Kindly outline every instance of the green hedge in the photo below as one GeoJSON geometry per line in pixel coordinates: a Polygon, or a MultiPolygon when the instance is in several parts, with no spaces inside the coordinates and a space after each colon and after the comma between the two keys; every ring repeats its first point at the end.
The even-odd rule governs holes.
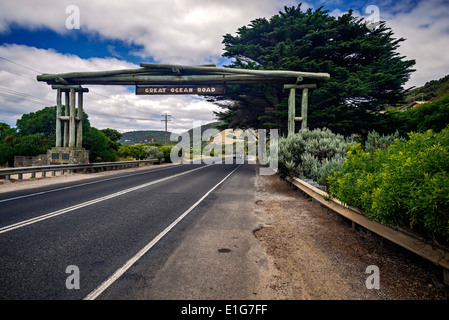
{"type": "Polygon", "coordinates": [[[118,151],[118,156],[120,160],[130,160],[134,159],[138,160],[151,159],[158,159],[165,158],[165,162],[170,162],[170,152],[173,145],[162,145],[158,143],[146,143],[148,144],[125,145],[119,146],[118,151]]]}
{"type": "Polygon", "coordinates": [[[330,195],[338,199],[347,205],[361,209],[372,219],[388,225],[412,228],[423,235],[449,242],[449,127],[447,127],[437,134],[431,130],[421,133],[409,133],[409,140],[401,140],[397,139],[385,149],[379,149],[371,153],[365,152],[360,144],[350,148],[343,169],[335,172],[328,178],[329,190],[330,195]]]}

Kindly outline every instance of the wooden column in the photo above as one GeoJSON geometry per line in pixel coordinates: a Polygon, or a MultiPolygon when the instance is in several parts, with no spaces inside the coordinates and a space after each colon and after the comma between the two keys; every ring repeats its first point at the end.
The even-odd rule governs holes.
{"type": "Polygon", "coordinates": [[[289,97],[288,102],[288,136],[294,135],[295,131],[295,100],[296,92],[294,88],[291,88],[289,97]]]}
{"type": "Polygon", "coordinates": [[[300,85],[292,84],[284,84],[284,90],[290,90],[290,94],[288,102],[288,136],[289,136],[295,133],[295,121],[301,121],[301,129],[306,129],[307,127],[308,100],[308,89],[314,89],[318,86],[315,84],[304,84],[300,85]],[[301,117],[295,117],[295,89],[302,89],[301,112],[301,117]]]}
{"type": "Polygon", "coordinates": [[[57,118],[56,125],[63,126],[64,135],[62,143],[58,144],[58,132],[62,131],[57,129],[57,140],[56,147],[70,147],[72,148],[77,147],[82,148],[82,136],[83,132],[82,128],[83,110],[83,92],[89,92],[89,90],[78,85],[59,85],[52,85],[52,89],[57,89],[57,101],[60,107],[57,107],[57,118]],[[65,114],[61,116],[62,110],[62,106],[60,102],[62,92],[65,92],[65,114]],[[76,109],[76,93],[78,93],[78,103],[76,109]]]}
{"type": "MultiPolygon", "coordinates": [[[[69,143],[69,122],[65,120],[64,121],[64,132],[63,143],[63,147],[68,147],[69,143]]],[[[69,91],[66,91],[65,94],[65,118],[69,117],[70,108],[69,99],[69,91]]]]}
{"type": "Polygon", "coordinates": [[[60,117],[62,112],[61,97],[61,89],[57,89],[57,97],[56,116],[56,147],[62,147],[61,126],[61,121],[60,117]]]}
{"type": "Polygon", "coordinates": [[[80,91],[78,93],[78,104],[77,123],[77,130],[76,147],[82,148],[82,140],[83,130],[82,126],[83,112],[83,93],[84,92],[80,91]]]}
{"type": "Polygon", "coordinates": [[[307,122],[308,104],[308,88],[303,88],[302,93],[301,112],[301,129],[307,129],[307,122]]]}
{"type": "Polygon", "coordinates": [[[69,123],[69,141],[68,146],[72,148],[75,147],[75,141],[76,135],[75,137],[76,132],[75,107],[75,89],[70,89],[70,102],[69,123]]]}

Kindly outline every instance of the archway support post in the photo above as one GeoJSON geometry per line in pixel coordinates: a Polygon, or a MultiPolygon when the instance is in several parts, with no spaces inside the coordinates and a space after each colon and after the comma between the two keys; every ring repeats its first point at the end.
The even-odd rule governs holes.
{"type": "Polygon", "coordinates": [[[288,102],[288,136],[295,134],[295,121],[301,121],[301,129],[306,129],[307,127],[308,100],[308,89],[314,89],[318,86],[315,84],[306,84],[298,85],[284,84],[284,90],[290,89],[290,92],[288,102]],[[302,90],[301,109],[301,117],[295,117],[296,109],[296,89],[302,90]]]}
{"type": "Polygon", "coordinates": [[[55,147],[47,151],[48,164],[59,164],[66,163],[70,164],[81,163],[87,163],[89,160],[89,152],[82,147],[83,125],[83,93],[88,92],[88,88],[83,88],[79,85],[62,85],[58,84],[51,87],[57,91],[56,98],[56,140],[55,147]],[[65,93],[64,115],[62,115],[62,93],[65,93]],[[75,103],[77,99],[78,104],[75,103]]]}

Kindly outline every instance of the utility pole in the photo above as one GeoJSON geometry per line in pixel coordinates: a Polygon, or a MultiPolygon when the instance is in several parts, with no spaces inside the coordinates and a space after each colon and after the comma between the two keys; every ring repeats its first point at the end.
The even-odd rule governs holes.
{"type": "Polygon", "coordinates": [[[165,145],[167,145],[167,125],[168,121],[172,121],[167,118],[171,115],[168,115],[166,112],[165,115],[161,115],[165,117],[165,119],[160,121],[165,121],[165,145]]]}

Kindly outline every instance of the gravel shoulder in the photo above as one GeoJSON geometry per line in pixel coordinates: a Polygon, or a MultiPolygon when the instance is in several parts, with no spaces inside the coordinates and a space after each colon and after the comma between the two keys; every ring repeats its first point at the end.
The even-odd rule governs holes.
{"type": "Polygon", "coordinates": [[[350,221],[330,210],[281,179],[277,175],[265,176],[257,175],[255,185],[258,210],[263,212],[266,217],[266,225],[258,229],[254,233],[264,247],[274,265],[270,283],[265,284],[275,293],[271,299],[306,300],[449,300],[449,287],[444,285],[442,269],[394,244],[368,231],[357,227],[353,229],[350,221]],[[367,267],[373,265],[379,267],[380,289],[367,289],[366,282],[371,273],[366,273],[367,267]]]}

